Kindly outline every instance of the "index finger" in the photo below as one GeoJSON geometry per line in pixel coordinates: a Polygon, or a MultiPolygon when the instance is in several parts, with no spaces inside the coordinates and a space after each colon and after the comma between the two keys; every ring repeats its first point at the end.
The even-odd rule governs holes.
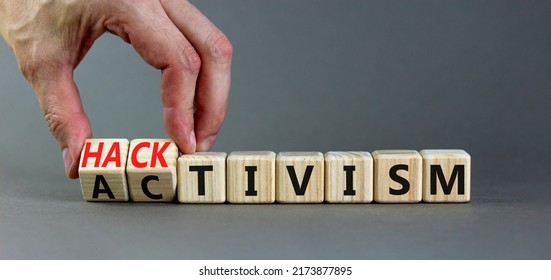
{"type": "Polygon", "coordinates": [[[161,98],[163,106],[163,117],[166,131],[175,142],[183,153],[193,153],[196,149],[196,139],[194,131],[194,99],[197,79],[200,69],[201,60],[194,48],[168,17],[159,3],[154,1],[145,9],[140,5],[124,7],[124,12],[118,14],[123,14],[125,18],[116,18],[106,23],[109,30],[115,33],[130,43],[147,63],[162,71],[161,84],[161,98]]]}

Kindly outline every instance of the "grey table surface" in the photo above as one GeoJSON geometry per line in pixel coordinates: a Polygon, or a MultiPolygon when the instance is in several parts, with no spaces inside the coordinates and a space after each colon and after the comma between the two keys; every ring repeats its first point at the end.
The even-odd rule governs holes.
{"type": "MultiPolygon", "coordinates": [[[[0,42],[0,259],[381,259],[549,259],[551,255],[551,158],[551,95],[551,1],[227,1],[193,1],[214,22],[228,35],[235,48],[230,108],[214,151],[260,150],[285,151],[304,150],[325,151],[394,149],[463,148],[472,155],[472,200],[469,204],[359,205],[202,205],[113,203],[84,203],[78,182],[65,179],[61,155],[42,118],[32,90],[18,71],[17,63],[6,44],[0,42]]],[[[159,73],[142,62],[132,48],[113,35],[102,36],[74,74],[96,137],[122,138],[164,137],[159,97],[159,73]]]]}

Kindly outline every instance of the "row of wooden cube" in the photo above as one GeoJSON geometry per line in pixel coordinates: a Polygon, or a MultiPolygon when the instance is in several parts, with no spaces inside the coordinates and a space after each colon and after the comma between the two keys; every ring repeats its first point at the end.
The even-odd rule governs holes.
{"type": "Polygon", "coordinates": [[[383,203],[450,202],[466,202],[470,200],[470,157],[464,150],[383,150],[372,152],[328,152],[324,155],[319,152],[281,152],[277,154],[267,151],[221,153],[217,152],[207,152],[179,155],[178,148],[170,139],[137,139],[130,142],[126,139],[89,139],[85,143],[81,157],[79,172],[84,199],[88,201],[124,201],[151,202],[174,201],[176,197],[180,203],[267,203],[320,203],[324,201],[331,203],[368,203],[373,201],[383,203]]]}

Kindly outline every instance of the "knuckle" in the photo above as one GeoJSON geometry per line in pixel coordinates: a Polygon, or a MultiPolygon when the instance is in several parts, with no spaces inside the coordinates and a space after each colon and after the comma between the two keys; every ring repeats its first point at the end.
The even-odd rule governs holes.
{"type": "Polygon", "coordinates": [[[201,59],[198,53],[193,46],[189,45],[185,47],[181,53],[182,57],[182,63],[185,69],[186,68],[190,73],[194,74],[198,74],[200,70],[201,66],[201,59]]]}
{"type": "Polygon", "coordinates": [[[231,62],[233,55],[233,47],[231,43],[227,37],[220,31],[216,31],[212,36],[210,36],[206,43],[207,47],[210,57],[212,57],[216,63],[224,64],[228,64],[231,62]]]}
{"type": "Polygon", "coordinates": [[[64,130],[65,124],[66,126],[65,118],[54,110],[47,110],[44,115],[44,118],[47,124],[49,129],[56,139],[60,139],[59,138],[64,130]]]}

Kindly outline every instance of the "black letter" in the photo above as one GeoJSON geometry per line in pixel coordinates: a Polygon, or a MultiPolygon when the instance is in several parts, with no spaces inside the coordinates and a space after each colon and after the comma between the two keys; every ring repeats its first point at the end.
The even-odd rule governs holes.
{"type": "Polygon", "coordinates": [[[402,185],[402,189],[398,190],[397,190],[390,188],[390,194],[395,195],[401,195],[405,194],[409,191],[410,185],[408,180],[402,177],[401,177],[397,174],[398,170],[403,170],[408,171],[408,165],[403,164],[399,164],[394,166],[390,169],[389,174],[390,178],[396,182],[400,183],[402,185]]]}
{"type": "Polygon", "coordinates": [[[142,190],[146,196],[152,199],[161,199],[163,198],[162,194],[160,194],[156,195],[150,192],[147,185],[149,181],[155,180],[153,181],[159,181],[159,180],[158,176],[150,175],[145,177],[144,177],[141,183],[142,190]]]}
{"type": "Polygon", "coordinates": [[[198,195],[203,196],[205,195],[205,172],[208,171],[213,171],[213,167],[212,165],[208,165],[206,166],[190,166],[189,169],[190,172],[198,172],[198,195]]]}
{"type": "Polygon", "coordinates": [[[431,195],[437,195],[436,184],[436,177],[438,177],[443,190],[445,195],[450,195],[455,181],[456,177],[458,177],[458,195],[464,195],[464,165],[455,165],[450,178],[449,183],[446,182],[443,173],[442,169],[440,165],[430,165],[430,177],[431,177],[430,181],[431,195]]]}
{"type": "Polygon", "coordinates": [[[257,196],[257,192],[255,189],[255,172],[257,171],[257,167],[255,166],[245,166],[245,170],[246,170],[248,177],[248,179],[247,183],[248,183],[246,192],[245,193],[246,196],[257,196]]]}
{"type": "Polygon", "coordinates": [[[310,177],[313,170],[314,166],[310,165],[308,165],[305,172],[302,182],[303,183],[299,185],[297,176],[293,166],[287,166],[287,169],[295,191],[296,195],[301,196],[305,194],[310,177]]]}
{"type": "Polygon", "coordinates": [[[110,199],[115,199],[115,197],[110,189],[103,175],[96,175],[94,186],[92,198],[96,199],[99,197],[99,193],[106,193],[110,199]],[[100,189],[100,182],[104,187],[104,189],[100,189]]]}
{"type": "Polygon", "coordinates": [[[353,184],[353,173],[355,170],[355,166],[344,166],[344,170],[346,173],[346,188],[344,191],[344,195],[353,196],[356,194],[353,184]]]}

